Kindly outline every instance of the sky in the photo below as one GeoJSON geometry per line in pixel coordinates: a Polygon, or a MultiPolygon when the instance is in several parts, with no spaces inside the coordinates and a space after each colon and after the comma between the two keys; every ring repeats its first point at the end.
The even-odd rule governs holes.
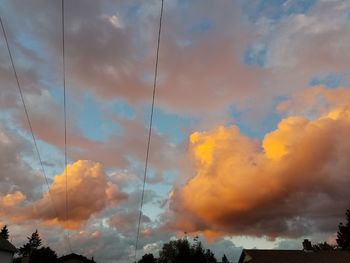
{"type": "MultiPolygon", "coordinates": [[[[219,0],[165,0],[159,54],[158,75],[148,170],[141,224],[138,257],[146,253],[157,253],[164,243],[175,238],[199,236],[205,246],[213,250],[219,261],[225,252],[230,261],[237,261],[242,248],[266,248],[299,249],[304,238],[317,242],[334,242],[338,224],[343,220],[346,209],[350,207],[350,161],[350,75],[350,2],[345,0],[219,0]]],[[[48,183],[46,184],[34,145],[12,69],[3,33],[0,35],[0,226],[8,224],[13,244],[20,246],[26,242],[26,237],[38,229],[45,246],[51,246],[60,256],[70,252],[67,239],[68,233],[72,251],[90,257],[101,263],[134,261],[136,236],[147,144],[161,0],[109,0],[98,1],[88,0],[65,1],[65,32],[68,167],[64,161],[64,135],[61,1],[45,0],[1,0],[0,14],[5,28],[48,183]],[[68,217],[66,221],[66,191],[65,168],[67,173],[68,217]]]]}

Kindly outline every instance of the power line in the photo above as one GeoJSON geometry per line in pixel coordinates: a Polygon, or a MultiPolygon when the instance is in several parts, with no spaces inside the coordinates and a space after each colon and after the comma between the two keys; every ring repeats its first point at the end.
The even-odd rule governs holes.
{"type": "Polygon", "coordinates": [[[25,102],[23,94],[18,75],[16,69],[9,43],[4,25],[1,16],[0,18],[0,22],[3,34],[5,39],[6,45],[14,74],[16,81],[21,100],[24,110],[29,129],[33,142],[35,149],[40,165],[41,173],[45,181],[51,201],[53,205],[53,209],[55,213],[57,218],[58,218],[58,214],[54,200],[50,189],[50,185],[44,168],[42,159],[39,151],[38,146],[33,130],[26,103],[25,102]]]}
{"type": "Polygon", "coordinates": [[[149,124],[149,128],[147,146],[145,162],[142,191],[140,208],[138,222],[136,241],[135,248],[135,262],[137,258],[137,253],[140,231],[141,221],[142,215],[142,211],[144,199],[145,187],[147,175],[149,156],[150,149],[150,145],[152,133],[153,118],[154,112],[155,98],[157,82],[158,68],[159,52],[160,42],[162,23],[163,12],[164,0],[161,0],[161,5],[159,22],[158,41],[157,39],[156,59],[155,63],[154,80],[153,85],[152,102],[151,111],[149,124]]]}
{"type": "MultiPolygon", "coordinates": [[[[56,216],[56,218],[59,218],[59,214],[50,189],[50,185],[44,168],[42,159],[39,150],[36,138],[35,138],[27,106],[25,102],[22,90],[17,72],[13,58],[5,28],[2,19],[0,15],[0,22],[3,34],[5,39],[6,45],[11,63],[14,74],[19,92],[21,100],[23,106],[27,121],[35,149],[40,165],[41,173],[45,181],[48,191],[54,212],[56,216]]],[[[71,247],[68,239],[68,244],[69,248],[71,247]]]]}
{"type": "MultiPolygon", "coordinates": [[[[65,182],[65,225],[67,228],[68,219],[69,221],[68,206],[68,168],[67,163],[68,165],[67,154],[67,117],[66,96],[66,85],[65,64],[65,30],[64,9],[64,0],[61,1],[62,5],[61,15],[62,37],[62,60],[63,82],[63,97],[64,119],[64,160],[65,182]]],[[[66,234],[68,245],[70,252],[72,252],[72,248],[71,245],[68,231],[67,230],[66,234]]]]}

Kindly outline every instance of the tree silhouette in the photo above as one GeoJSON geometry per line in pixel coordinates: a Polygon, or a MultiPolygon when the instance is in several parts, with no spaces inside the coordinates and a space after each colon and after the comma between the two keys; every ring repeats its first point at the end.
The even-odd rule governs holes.
{"type": "Polygon", "coordinates": [[[0,237],[1,237],[7,240],[9,239],[9,231],[7,227],[7,225],[3,225],[5,226],[1,229],[0,233],[0,237]]]}
{"type": "Polygon", "coordinates": [[[216,263],[217,261],[213,252],[209,249],[207,249],[205,253],[206,262],[209,263],[216,263]]]}
{"type": "Polygon", "coordinates": [[[161,263],[178,263],[176,262],[190,263],[191,251],[190,245],[188,240],[186,239],[179,239],[177,240],[173,240],[163,245],[163,247],[159,254],[159,257],[158,262],[161,263]]]}
{"type": "Polygon", "coordinates": [[[222,262],[225,263],[229,263],[229,262],[225,254],[224,254],[222,258],[222,262]]]}
{"type": "Polygon", "coordinates": [[[339,225],[339,230],[337,233],[337,237],[336,241],[339,247],[343,250],[350,250],[350,211],[349,208],[346,212],[346,218],[347,222],[345,224],[341,223],[339,225]]]}
{"type": "Polygon", "coordinates": [[[41,239],[37,230],[29,237],[27,237],[28,241],[26,244],[25,244],[20,248],[19,249],[19,254],[23,256],[29,256],[33,249],[38,249],[41,245],[41,239]]]}
{"type": "Polygon", "coordinates": [[[49,263],[47,262],[53,263],[57,262],[57,255],[55,251],[54,251],[49,247],[43,247],[39,249],[33,249],[32,253],[31,254],[29,263],[49,263]]]}
{"type": "Polygon", "coordinates": [[[156,259],[154,258],[153,254],[146,254],[141,258],[142,259],[137,262],[139,263],[156,263],[156,259]]]}
{"type": "Polygon", "coordinates": [[[216,261],[214,254],[208,249],[204,250],[202,243],[196,238],[194,239],[194,243],[191,245],[187,238],[182,238],[184,239],[173,240],[163,245],[163,247],[159,254],[159,258],[157,262],[160,263],[194,263],[192,262],[199,263],[215,263],[216,261]]]}
{"type": "Polygon", "coordinates": [[[320,243],[313,245],[312,244],[313,251],[327,251],[334,250],[335,248],[334,246],[327,243],[328,242],[322,242],[324,243],[320,243]]]}

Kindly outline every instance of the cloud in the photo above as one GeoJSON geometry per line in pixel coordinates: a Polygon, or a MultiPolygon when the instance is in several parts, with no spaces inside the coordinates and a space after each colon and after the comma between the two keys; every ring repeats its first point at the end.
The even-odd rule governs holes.
{"type": "MultiPolygon", "coordinates": [[[[191,135],[189,149],[197,173],[184,186],[175,190],[170,206],[176,215],[175,227],[184,231],[202,231],[209,236],[226,235],[244,235],[276,237],[297,237],[309,234],[313,231],[328,232],[335,231],[341,215],[349,205],[349,194],[347,190],[350,184],[348,157],[350,153],[350,143],[348,136],[350,129],[350,112],[348,107],[334,107],[327,112],[312,120],[299,116],[291,116],[281,120],[276,130],[268,133],[262,141],[255,140],[243,135],[237,126],[226,127],[221,126],[209,132],[196,132],[191,135]]],[[[335,89],[334,94],[341,91],[335,89]]]]}
{"type": "MultiPolygon", "coordinates": [[[[122,213],[120,212],[114,215],[110,218],[108,222],[111,227],[113,227],[119,231],[117,232],[128,234],[136,232],[138,219],[139,217],[139,210],[135,210],[128,213],[122,213]]],[[[142,214],[142,218],[141,219],[142,225],[146,225],[146,224],[151,222],[150,218],[142,214]]]]}
{"type": "Polygon", "coordinates": [[[349,36],[346,33],[350,28],[348,21],[347,12],[350,4],[343,1],[318,1],[314,7],[307,14],[298,14],[290,16],[286,16],[274,29],[275,38],[271,39],[271,48],[268,55],[269,66],[275,68],[286,68],[296,70],[301,67],[309,72],[316,72],[343,71],[348,69],[350,57],[344,52],[350,40],[349,36]],[[336,15],[337,19],[333,19],[336,15]]]}
{"type": "Polygon", "coordinates": [[[66,167],[68,179],[67,183],[68,205],[68,221],[65,226],[66,215],[66,183],[65,172],[55,176],[52,184],[50,187],[50,195],[46,192],[42,199],[38,200],[29,207],[31,215],[31,217],[61,224],[68,228],[76,229],[80,227],[82,223],[87,221],[92,215],[100,212],[104,209],[111,206],[116,205],[127,199],[127,195],[119,190],[117,185],[110,183],[108,177],[105,173],[101,164],[86,160],[80,160],[66,167]],[[53,206],[54,202],[55,208],[53,206]]]}
{"type": "Polygon", "coordinates": [[[350,90],[344,87],[340,87],[335,89],[329,89],[323,86],[315,86],[298,92],[292,96],[290,98],[279,103],[276,108],[278,112],[289,115],[297,115],[303,114],[311,118],[316,118],[323,114],[326,114],[335,108],[341,109],[349,107],[350,94],[350,90]]]}
{"type": "Polygon", "coordinates": [[[10,193],[4,196],[0,196],[0,206],[3,207],[9,207],[14,206],[22,202],[26,199],[26,196],[22,193],[19,191],[17,191],[13,193],[10,193]]]}
{"type": "MultiPolygon", "coordinates": [[[[349,82],[348,72],[350,63],[350,57],[345,51],[350,42],[349,33],[350,27],[348,16],[349,3],[341,1],[316,1],[307,13],[293,14],[281,17],[278,21],[270,20],[263,16],[255,23],[261,33],[252,43],[263,44],[265,47],[266,58],[264,76],[262,82],[265,88],[263,93],[273,97],[282,96],[289,96],[309,84],[312,79],[320,75],[331,74],[338,74],[342,76],[342,80],[347,86],[349,82]]],[[[263,100],[268,102],[268,96],[263,100]]]]}
{"type": "MultiPolygon", "coordinates": [[[[59,148],[63,149],[64,145],[64,124],[63,107],[56,102],[50,92],[44,89],[43,89],[35,93],[30,93],[26,95],[25,99],[27,107],[29,109],[29,115],[34,134],[35,134],[36,138],[44,141],[59,148]]],[[[68,142],[72,144],[72,148],[76,148],[93,147],[94,142],[82,135],[74,120],[77,118],[72,112],[67,121],[67,134],[68,142]]],[[[29,130],[26,117],[22,111],[17,111],[13,117],[17,120],[24,129],[29,130]]]]}
{"type": "MultiPolygon", "coordinates": [[[[278,18],[271,18],[261,13],[254,23],[257,33],[247,47],[248,52],[257,62],[262,64],[262,71],[259,75],[256,93],[250,95],[250,97],[239,104],[244,110],[250,109],[241,113],[246,117],[253,114],[253,125],[261,121],[265,114],[271,114],[275,103],[282,97],[288,97],[312,84],[315,79],[334,75],[338,77],[339,83],[331,83],[337,86],[349,86],[349,73],[350,57],[345,51],[350,42],[349,34],[350,26],[348,17],[349,3],[341,0],[334,1],[317,1],[304,12],[293,12],[287,15],[283,15],[283,6],[266,4],[267,7],[272,7],[277,13],[278,18]],[[254,51],[254,46],[261,53],[254,51]]],[[[264,127],[264,123],[260,123],[259,128],[264,127]]],[[[250,76],[255,79],[255,73],[250,76]]]]}
{"type": "MultiPolygon", "coordinates": [[[[79,120],[75,112],[69,112],[69,117],[67,121],[67,144],[69,157],[74,160],[85,159],[97,161],[108,167],[113,167],[121,169],[127,169],[130,164],[130,157],[140,162],[144,162],[144,158],[147,141],[148,129],[144,124],[141,115],[134,119],[126,119],[119,117],[115,112],[105,112],[105,121],[110,122],[120,127],[120,133],[116,134],[110,134],[103,140],[96,140],[86,137],[83,132],[77,124],[79,120]]],[[[34,134],[37,140],[41,140],[50,145],[56,147],[63,152],[64,146],[64,131],[63,108],[57,103],[52,95],[46,90],[41,90],[36,93],[30,93],[26,95],[26,102],[34,134]]],[[[174,167],[176,163],[175,153],[179,150],[170,143],[168,137],[154,130],[152,137],[152,153],[150,157],[151,164],[161,171],[170,167],[174,167]]],[[[17,109],[12,116],[13,120],[29,133],[29,129],[25,116],[21,110],[17,109]]],[[[42,157],[45,158],[45,152],[42,152],[42,157]]]]}
{"type": "MultiPolygon", "coordinates": [[[[121,131],[119,135],[112,134],[105,140],[101,142],[95,142],[88,146],[75,149],[71,153],[74,158],[92,159],[104,163],[103,165],[127,169],[131,163],[130,159],[135,160],[140,163],[144,163],[145,153],[147,142],[148,129],[144,124],[140,118],[130,119],[124,119],[113,116],[113,118],[108,117],[108,120],[121,127],[121,131]]],[[[176,154],[179,149],[169,142],[169,138],[165,135],[161,134],[154,128],[152,135],[152,140],[150,160],[151,166],[162,171],[176,165],[176,154]]]]}
{"type": "Polygon", "coordinates": [[[110,16],[104,15],[102,17],[110,22],[114,27],[118,28],[122,28],[123,26],[123,24],[119,15],[114,15],[110,16]]]}
{"type": "Polygon", "coordinates": [[[274,248],[274,249],[291,250],[298,250],[302,249],[302,240],[282,240],[278,242],[274,248]]]}
{"type": "MultiPolygon", "coordinates": [[[[258,17],[257,21],[250,21],[239,2],[225,2],[213,7],[211,1],[201,1],[200,9],[196,3],[183,4],[179,1],[165,3],[164,18],[159,65],[159,80],[156,101],[158,106],[175,113],[201,116],[201,112],[212,113],[226,110],[233,105],[251,109],[257,114],[262,111],[267,112],[273,99],[279,96],[287,96],[299,88],[309,84],[312,78],[320,74],[339,73],[346,78],[349,67],[349,57],[346,50],[350,40],[348,36],[349,26],[347,12],[349,5],[341,1],[318,1],[304,12],[298,12],[283,16],[276,21],[270,20],[264,16],[258,17]],[[247,65],[244,60],[244,54],[250,46],[262,47],[266,57],[265,66],[247,65]],[[203,23],[210,25],[205,30],[200,27],[203,23]],[[177,13],[178,9],[183,11],[181,17],[177,13]]],[[[108,101],[123,98],[136,108],[150,101],[152,78],[154,67],[155,44],[160,5],[157,1],[138,3],[127,1],[111,2],[87,1],[83,4],[78,1],[66,5],[67,79],[70,93],[77,95],[90,91],[98,97],[108,101]],[[120,12],[137,6],[135,13],[120,12]],[[104,10],[119,10],[110,14],[104,10]],[[133,15],[135,19],[129,19],[133,15]]],[[[23,56],[26,60],[38,64],[36,68],[50,68],[50,81],[61,87],[61,74],[60,63],[61,55],[60,28],[56,26],[60,19],[57,5],[40,0],[23,6],[11,1],[6,4],[16,16],[16,22],[8,17],[10,28],[14,38],[25,28],[43,48],[39,50],[31,49],[30,56],[23,56]],[[46,59],[37,59],[44,50],[47,55],[46,59]],[[31,15],[42,9],[42,17],[31,15]],[[21,20],[29,19],[30,23],[25,23],[21,20]]],[[[13,39],[21,53],[29,48],[19,40],[13,39]]],[[[36,84],[41,81],[37,77],[36,84]]]]}
{"type": "MultiPolygon", "coordinates": [[[[176,1],[164,4],[164,19],[159,62],[159,89],[157,93],[157,104],[173,112],[199,115],[203,111],[209,112],[225,109],[240,98],[250,95],[255,91],[262,71],[257,67],[242,63],[242,54],[246,46],[255,34],[254,26],[250,24],[237,3],[229,2],[213,6],[211,1],[200,1],[200,5],[193,3],[185,5],[176,1]],[[207,30],[201,29],[201,25],[205,22],[209,25],[207,30]],[[183,7],[183,15],[179,16],[176,11],[183,7]],[[193,94],[198,94],[193,101],[193,94]]],[[[117,3],[110,1],[98,2],[89,0],[82,3],[78,1],[66,4],[66,41],[67,85],[71,94],[81,94],[89,90],[98,97],[108,101],[123,98],[135,107],[151,102],[152,88],[157,30],[159,20],[160,4],[157,0],[145,3],[122,1],[117,3]],[[127,13],[110,14],[105,10],[129,10],[134,4],[137,8],[136,18],[131,20],[127,13]]],[[[50,67],[49,76],[55,84],[61,86],[61,71],[60,67],[62,50],[60,38],[62,30],[57,25],[60,20],[59,6],[43,1],[36,1],[27,5],[20,5],[9,0],[6,5],[21,19],[12,23],[11,17],[7,18],[11,25],[10,30],[16,38],[16,32],[23,32],[22,19],[28,19],[26,30],[42,48],[38,50],[32,48],[34,58],[44,51],[46,55],[39,65],[45,73],[50,67]],[[37,10],[41,10],[42,17],[33,16],[37,10]]],[[[16,39],[20,50],[25,50],[27,45],[16,39]]]]}
{"type": "MultiPolygon", "coordinates": [[[[41,175],[31,167],[23,158],[23,156],[33,154],[35,159],[36,157],[30,149],[30,143],[26,139],[19,135],[17,130],[8,128],[4,125],[0,125],[0,182],[1,180],[0,189],[0,195],[4,195],[11,194],[15,192],[20,192],[27,196],[31,201],[37,196],[39,192],[38,186],[41,182],[41,175]]],[[[36,162],[32,163],[36,165],[36,162]]]]}
{"type": "MultiPolygon", "coordinates": [[[[346,89],[330,91],[320,86],[299,94],[278,105],[278,111],[286,116],[278,128],[261,141],[248,138],[236,127],[221,126],[213,131],[193,133],[189,147],[196,175],[183,186],[173,191],[168,204],[177,217],[172,229],[200,230],[209,235],[237,234],[281,236],[296,236],[313,231],[333,231],[349,204],[344,201],[350,199],[344,187],[349,185],[346,173],[348,146],[346,138],[349,94],[346,89]]],[[[228,116],[227,111],[233,104],[243,122],[248,115],[261,116],[274,108],[275,102],[307,86],[316,77],[331,74],[339,75],[341,84],[347,81],[350,61],[347,51],[349,44],[348,2],[342,1],[317,1],[306,13],[300,12],[279,16],[278,21],[264,17],[249,22],[240,3],[231,1],[213,5],[211,1],[167,1],[165,5],[159,64],[159,74],[156,104],[161,111],[198,117],[201,127],[196,130],[207,130],[215,124],[232,123],[232,116],[228,116]],[[252,47],[253,64],[246,63],[244,56],[248,48],[252,47]]],[[[159,1],[98,1],[89,0],[66,3],[66,72],[69,110],[68,135],[69,157],[73,160],[95,160],[72,165],[72,183],[70,191],[70,227],[84,226],[75,233],[78,246],[108,262],[128,258],[134,244],[132,228],[139,202],[137,187],[137,163],[144,160],[147,133],[142,114],[132,119],[103,119],[104,124],[113,121],[118,131],[98,141],[84,136],[78,125],[80,116],[73,115],[77,108],[90,106],[82,104],[81,95],[88,94],[98,106],[123,100],[135,111],[144,111],[144,105],[150,102],[157,30],[159,19],[159,1]],[[102,165],[109,170],[117,171],[113,178],[105,173],[102,165]],[[85,226],[93,222],[98,228],[85,226]],[[127,204],[121,203],[128,197],[127,204]]],[[[63,149],[63,112],[60,104],[62,89],[60,3],[40,0],[24,2],[5,0],[4,19],[17,68],[34,129],[46,163],[56,152],[54,148],[63,149]]],[[[61,230],[65,215],[65,186],[63,174],[56,176],[51,188],[59,213],[57,218],[47,192],[42,198],[39,194],[41,183],[38,167],[26,138],[26,124],[3,40],[0,55],[0,77],[2,85],[0,95],[1,117],[10,115],[12,123],[0,128],[0,182],[1,210],[24,224],[23,217],[32,224],[36,218],[52,223],[61,230]]],[[[157,187],[163,193],[165,170],[182,167],[181,177],[192,171],[191,167],[184,171],[183,166],[188,160],[179,147],[170,144],[168,138],[155,130],[152,136],[150,167],[155,176],[146,182],[161,182],[157,187]]],[[[153,237],[145,236],[142,243],[146,249],[160,246],[159,240],[164,240],[171,234],[157,233],[152,229],[153,237]]],[[[275,7],[260,14],[271,17],[281,12],[275,7]]],[[[49,235],[52,241],[61,242],[53,231],[49,235]]],[[[144,218],[147,226],[155,227],[159,222],[149,222],[144,218]]],[[[283,15],[289,10],[291,1],[287,1],[283,15]]],[[[57,171],[58,162],[53,165],[50,169],[57,171]]]]}
{"type": "Polygon", "coordinates": [[[202,241],[204,245],[204,247],[206,247],[210,249],[214,252],[216,259],[220,262],[224,254],[226,255],[230,263],[231,262],[238,262],[241,252],[243,248],[241,247],[236,246],[231,240],[223,239],[219,239],[215,242],[212,243],[208,243],[204,238],[202,241]]]}

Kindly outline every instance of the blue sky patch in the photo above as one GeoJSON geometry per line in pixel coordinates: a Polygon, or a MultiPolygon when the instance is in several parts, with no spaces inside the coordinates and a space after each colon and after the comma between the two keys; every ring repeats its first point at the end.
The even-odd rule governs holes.
{"type": "Polygon", "coordinates": [[[119,116],[123,118],[131,119],[134,118],[136,113],[135,112],[134,108],[126,101],[122,100],[118,100],[118,101],[113,102],[112,106],[111,106],[114,112],[119,116]]]}
{"type": "Polygon", "coordinates": [[[193,33],[204,33],[209,31],[213,26],[213,22],[208,19],[204,19],[198,23],[193,25],[190,29],[190,32],[193,33]]]}
{"type": "Polygon", "coordinates": [[[243,9],[247,14],[251,21],[256,22],[260,17],[265,17],[274,20],[278,20],[285,16],[296,14],[305,13],[309,11],[314,5],[316,1],[312,0],[304,1],[306,0],[261,0],[257,1],[246,1],[243,5],[243,9]]]}
{"type": "Polygon", "coordinates": [[[252,45],[245,51],[244,56],[244,63],[250,65],[257,65],[261,67],[263,67],[266,65],[267,55],[267,50],[265,45],[261,43],[257,43],[257,44],[252,45]]]}
{"type": "Polygon", "coordinates": [[[335,74],[327,74],[329,75],[314,77],[310,82],[311,85],[314,86],[320,85],[324,85],[329,88],[336,88],[340,86],[342,86],[341,85],[343,78],[341,75],[335,74]]]}
{"type": "Polygon", "coordinates": [[[261,118],[255,117],[251,117],[255,114],[252,112],[246,111],[242,112],[232,107],[230,110],[230,114],[233,120],[233,121],[227,125],[235,125],[239,127],[242,134],[251,138],[255,138],[261,140],[263,139],[265,135],[275,129],[280,121],[281,117],[278,113],[274,112],[270,112],[261,118]]]}
{"type": "Polygon", "coordinates": [[[156,108],[154,114],[154,127],[161,133],[169,137],[171,142],[177,144],[187,140],[187,132],[184,132],[189,129],[195,120],[190,117],[182,117],[178,115],[174,114],[167,113],[160,108],[156,108]]]}
{"type": "Polygon", "coordinates": [[[87,94],[83,97],[82,106],[79,113],[78,121],[78,125],[83,135],[93,140],[102,141],[108,137],[108,135],[116,131],[117,127],[115,123],[107,120],[102,114],[101,110],[98,105],[95,101],[92,96],[87,94]]]}

